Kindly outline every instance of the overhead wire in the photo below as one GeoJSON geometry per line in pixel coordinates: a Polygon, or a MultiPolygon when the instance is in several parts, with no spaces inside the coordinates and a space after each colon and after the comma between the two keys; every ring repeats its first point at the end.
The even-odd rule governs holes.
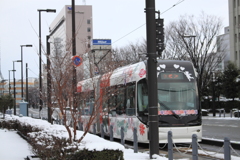
{"type": "MultiPolygon", "coordinates": [[[[113,42],[114,43],[115,43],[129,35],[137,30],[147,24],[145,23],[143,24],[130,32],[120,38],[113,42]]],[[[186,0],[179,0],[178,2],[171,7],[159,14],[161,15],[166,12],[173,8],[174,7],[178,5],[184,1],[186,0]]]]}

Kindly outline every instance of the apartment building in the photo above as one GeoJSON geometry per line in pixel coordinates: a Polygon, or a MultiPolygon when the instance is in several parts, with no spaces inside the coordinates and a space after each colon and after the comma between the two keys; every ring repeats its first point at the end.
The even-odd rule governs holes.
{"type": "Polygon", "coordinates": [[[240,0],[230,0],[228,1],[229,7],[229,30],[230,48],[230,60],[236,64],[239,69],[240,67],[240,31],[240,0]]]}

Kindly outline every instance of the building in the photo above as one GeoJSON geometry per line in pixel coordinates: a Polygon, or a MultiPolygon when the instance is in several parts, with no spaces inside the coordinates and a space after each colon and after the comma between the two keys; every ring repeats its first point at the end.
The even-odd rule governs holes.
{"type": "MultiPolygon", "coordinates": [[[[75,8],[75,12],[76,42],[77,46],[76,47],[77,53],[85,53],[85,48],[81,48],[84,47],[88,47],[90,44],[93,35],[92,28],[92,6],[86,5],[82,6],[80,5],[76,5],[75,8]]],[[[52,39],[52,42],[60,43],[65,46],[69,42],[71,42],[72,36],[72,10],[71,6],[67,5],[63,7],[63,8],[53,21],[50,26],[49,30],[51,39],[52,39]]]]}
{"type": "MultiPolygon", "coordinates": [[[[72,38],[72,10],[71,6],[67,5],[63,7],[63,8],[53,21],[50,26],[49,30],[50,34],[51,49],[54,48],[51,51],[51,54],[62,55],[69,51],[73,51],[71,50],[72,38]]],[[[75,14],[76,42],[76,55],[82,55],[88,52],[93,34],[92,29],[93,31],[92,24],[92,6],[84,5],[85,6],[77,5],[75,7],[75,14]]]]}
{"type": "Polygon", "coordinates": [[[224,71],[225,67],[225,65],[226,67],[229,60],[230,62],[230,48],[229,31],[229,26],[224,28],[224,34],[217,36],[217,54],[224,54],[225,56],[224,60],[219,60],[222,62],[217,66],[216,70],[220,71],[224,71]]]}
{"type": "Polygon", "coordinates": [[[6,89],[8,89],[7,85],[8,87],[8,82],[5,80],[1,80],[0,83],[0,96],[5,95],[7,91],[7,93],[10,92],[6,89]]]}
{"type": "MultiPolygon", "coordinates": [[[[3,95],[9,94],[9,90],[13,98],[14,96],[14,81],[12,80],[10,80],[10,86],[8,81],[3,82],[5,83],[0,83],[0,94],[3,95]],[[10,91],[9,89],[10,87],[10,91]]],[[[15,86],[16,102],[17,107],[22,100],[22,96],[21,95],[22,91],[21,84],[21,79],[15,79],[15,86]]],[[[38,83],[38,79],[36,78],[28,78],[28,89],[32,87],[37,87],[38,83]]],[[[25,78],[23,81],[23,96],[25,100],[26,98],[26,88],[27,84],[25,78]]]]}
{"type": "Polygon", "coordinates": [[[240,0],[228,0],[229,6],[229,30],[230,48],[230,60],[236,64],[239,69],[240,67],[240,31],[240,0]]]}
{"type": "MultiPolygon", "coordinates": [[[[72,9],[70,5],[67,5],[63,7],[63,8],[56,17],[51,24],[49,29],[50,43],[50,52],[52,60],[55,58],[62,57],[66,55],[66,53],[72,53],[72,9]]],[[[81,57],[90,50],[91,40],[93,36],[92,13],[92,6],[88,5],[75,5],[75,20],[76,38],[75,36],[76,44],[76,55],[81,56],[81,57]]],[[[83,66],[79,66],[81,67],[77,67],[77,73],[79,73],[83,71],[83,66]]],[[[46,77],[45,75],[43,80],[46,85],[46,77]]],[[[70,59],[69,57],[65,59],[70,59]]],[[[60,68],[63,67],[62,65],[60,68]]]]}

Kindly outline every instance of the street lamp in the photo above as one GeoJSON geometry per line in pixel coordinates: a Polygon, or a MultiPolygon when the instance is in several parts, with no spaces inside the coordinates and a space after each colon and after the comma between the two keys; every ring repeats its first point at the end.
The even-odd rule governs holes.
{"type": "MultiPolygon", "coordinates": [[[[28,103],[28,65],[26,62],[26,100],[28,103]]],[[[29,105],[27,102],[27,117],[28,115],[28,111],[29,105]]]]}
{"type": "Polygon", "coordinates": [[[213,117],[217,116],[216,115],[215,101],[215,75],[214,71],[210,72],[212,73],[212,93],[213,91],[212,96],[212,105],[213,117]]]}
{"type": "Polygon", "coordinates": [[[12,71],[13,72],[17,70],[9,70],[9,96],[10,94],[11,87],[10,80],[10,72],[12,71]]]}
{"type": "Polygon", "coordinates": [[[14,102],[15,100],[14,105],[14,115],[16,115],[16,88],[15,75],[15,70],[16,72],[14,62],[22,62],[22,60],[15,60],[17,61],[13,61],[13,71],[12,69],[13,73],[14,85],[14,102]]]}
{"type": "Polygon", "coordinates": [[[23,94],[23,53],[22,55],[23,51],[22,53],[22,47],[32,47],[32,45],[28,45],[30,44],[26,45],[21,45],[21,93],[22,101],[24,101],[23,94]]]}
{"type": "Polygon", "coordinates": [[[54,9],[40,9],[36,10],[39,12],[39,95],[40,99],[39,103],[40,107],[40,111],[42,108],[42,93],[41,95],[42,87],[42,79],[41,74],[42,76],[41,69],[41,12],[50,12],[54,13],[57,11],[54,9]]]}

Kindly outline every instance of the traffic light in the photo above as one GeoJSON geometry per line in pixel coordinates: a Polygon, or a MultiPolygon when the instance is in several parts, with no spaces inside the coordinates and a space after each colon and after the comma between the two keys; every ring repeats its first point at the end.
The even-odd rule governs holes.
{"type": "Polygon", "coordinates": [[[164,23],[164,19],[162,19],[158,18],[157,20],[156,18],[156,50],[160,56],[161,54],[161,52],[165,49],[164,44],[164,27],[163,29],[164,23]]]}

